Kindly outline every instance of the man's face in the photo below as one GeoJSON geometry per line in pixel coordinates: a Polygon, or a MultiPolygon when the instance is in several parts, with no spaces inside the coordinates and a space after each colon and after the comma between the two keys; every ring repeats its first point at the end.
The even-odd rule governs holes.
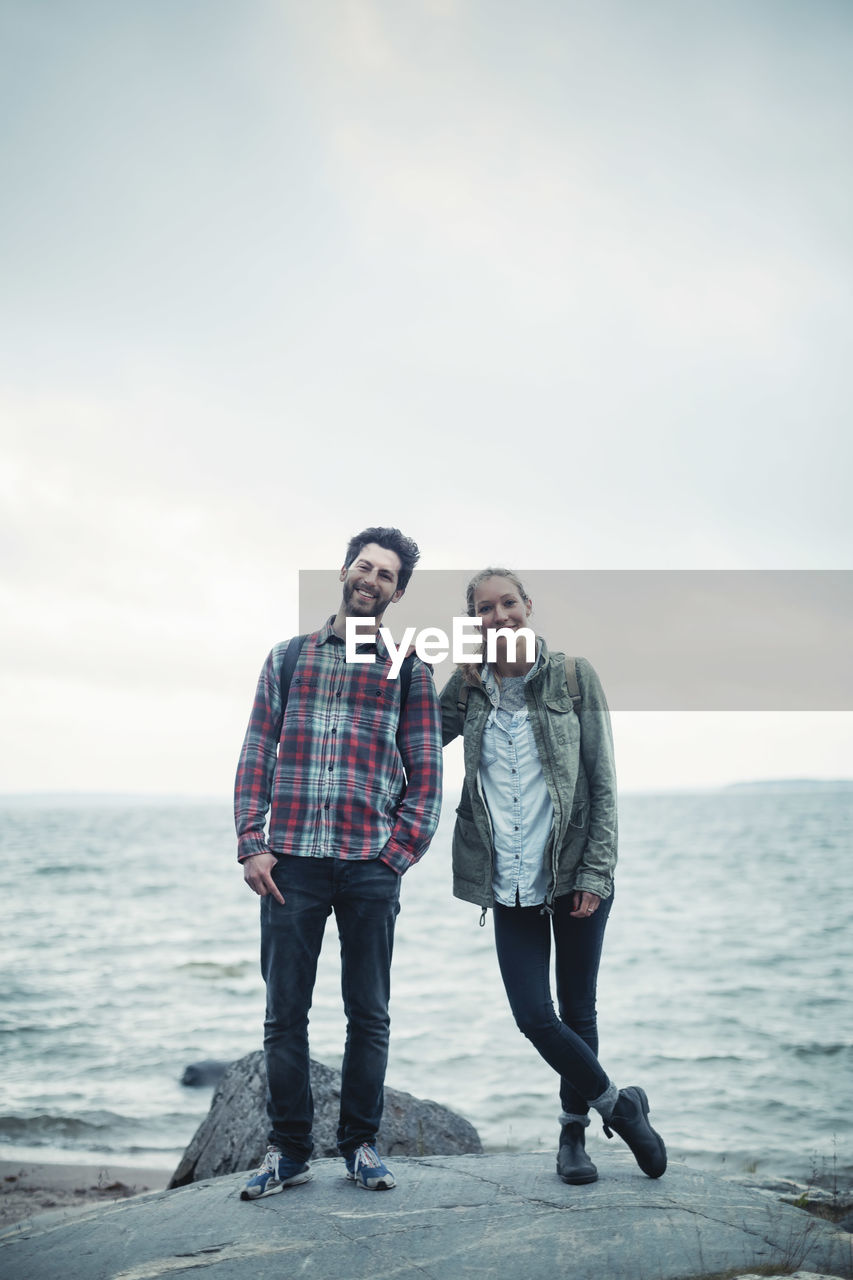
{"type": "Polygon", "coordinates": [[[404,592],[396,586],[402,565],[397,553],[373,543],[364,546],[350,566],[343,566],[340,572],[340,579],[343,584],[343,603],[345,616],[381,618],[388,604],[396,602],[404,592]]]}

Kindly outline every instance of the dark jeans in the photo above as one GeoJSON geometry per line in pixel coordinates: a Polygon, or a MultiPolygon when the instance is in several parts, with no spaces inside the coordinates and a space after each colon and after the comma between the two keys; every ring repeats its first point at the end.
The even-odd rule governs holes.
{"type": "Polygon", "coordinates": [[[292,1158],[306,1160],[312,1152],[313,1100],[309,1069],[308,1019],[326,919],[334,909],[340,941],[342,993],[347,1026],[342,1072],[340,1120],[337,1136],[340,1153],[348,1155],[364,1142],[374,1142],[381,1120],[389,1038],[390,971],[395,921],[399,910],[400,876],[379,860],[360,861],[281,855],[272,875],[286,902],[283,907],[270,894],[261,899],[261,966],[267,991],[264,1045],[268,1082],[269,1140],[292,1158]]]}
{"type": "Polygon", "coordinates": [[[604,932],[613,898],[603,900],[591,918],[572,919],[572,894],[555,898],[553,918],[538,907],[506,907],[495,904],[494,921],[498,962],[512,1012],[521,1031],[529,1038],[541,1055],[561,1076],[560,1097],[564,1113],[586,1115],[589,1102],[601,1096],[611,1083],[597,1060],[598,1042],[596,1011],[596,986],[604,932]],[[559,1017],[555,1013],[550,984],[551,929],[554,935],[556,977],[559,1017]]]}

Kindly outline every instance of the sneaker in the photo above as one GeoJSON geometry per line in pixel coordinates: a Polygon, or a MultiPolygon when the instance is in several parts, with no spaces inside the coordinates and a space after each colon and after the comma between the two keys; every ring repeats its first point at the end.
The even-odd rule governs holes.
{"type": "Polygon", "coordinates": [[[386,1167],[373,1145],[364,1142],[357,1150],[345,1157],[347,1178],[354,1181],[362,1188],[375,1190],[390,1189],[396,1185],[394,1176],[386,1167]]]}
{"type": "Polygon", "coordinates": [[[301,1184],[311,1179],[310,1166],[305,1162],[285,1156],[278,1147],[270,1146],[257,1172],[249,1179],[240,1195],[241,1200],[248,1201],[281,1192],[285,1187],[301,1184]]]}

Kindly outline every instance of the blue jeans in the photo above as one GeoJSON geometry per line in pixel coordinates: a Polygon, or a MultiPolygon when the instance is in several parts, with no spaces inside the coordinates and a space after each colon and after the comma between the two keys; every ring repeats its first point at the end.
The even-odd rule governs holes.
{"type": "Polygon", "coordinates": [[[555,898],[553,918],[537,907],[493,907],[497,956],[505,989],[518,1027],[560,1076],[560,1099],[565,1114],[586,1115],[590,1101],[599,1098],[609,1086],[609,1079],[599,1064],[596,1007],[596,985],[604,932],[613,898],[604,899],[590,918],[572,919],[572,894],[555,898]],[[552,927],[555,946],[555,963],[559,1018],[555,1012],[550,985],[550,952],[552,927]]]}
{"type": "Polygon", "coordinates": [[[261,966],[267,993],[264,1045],[268,1084],[269,1141],[293,1159],[307,1160],[312,1151],[313,1103],[309,1066],[308,1017],[326,920],[334,909],[340,939],[342,992],[347,1028],[342,1070],[340,1117],[337,1139],[341,1154],[348,1155],[364,1142],[374,1142],[381,1121],[389,1039],[390,972],[395,922],[399,910],[400,876],[379,860],[360,861],[280,855],[272,875],[286,902],[282,907],[270,894],[261,899],[261,966]]]}

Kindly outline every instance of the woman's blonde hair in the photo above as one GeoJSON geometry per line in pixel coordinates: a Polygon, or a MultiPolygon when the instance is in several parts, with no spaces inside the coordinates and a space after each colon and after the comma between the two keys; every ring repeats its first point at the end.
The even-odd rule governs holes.
{"type": "MultiPolygon", "coordinates": [[[[513,571],[499,567],[488,567],[473,576],[466,587],[466,601],[467,615],[475,618],[475,598],[476,588],[492,577],[502,577],[508,579],[513,585],[526,605],[531,602],[519,577],[513,571]]],[[[470,684],[478,684],[480,680],[477,661],[458,664],[466,682],[470,684]]],[[[481,662],[483,651],[481,648],[481,662]]]]}

